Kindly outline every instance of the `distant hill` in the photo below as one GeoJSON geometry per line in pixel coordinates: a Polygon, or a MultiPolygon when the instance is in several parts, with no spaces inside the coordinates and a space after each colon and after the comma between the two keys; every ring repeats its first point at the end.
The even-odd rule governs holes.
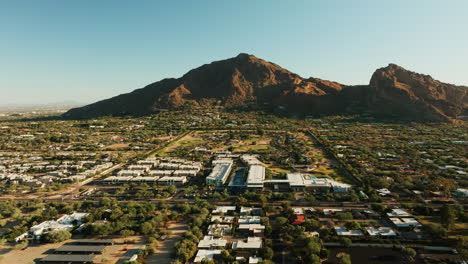
{"type": "Polygon", "coordinates": [[[186,104],[199,105],[220,105],[226,107],[242,107],[256,105],[267,105],[281,107],[291,113],[305,115],[332,114],[344,114],[366,112],[393,116],[399,118],[427,121],[450,121],[464,113],[468,107],[467,87],[443,83],[433,79],[429,76],[412,72],[393,64],[375,71],[368,85],[349,86],[316,78],[303,78],[275,64],[247,54],[240,54],[233,58],[213,62],[192,70],[180,78],[164,79],[137,90],[88,105],[70,110],[63,115],[67,119],[84,119],[108,115],[121,116],[129,115],[134,116],[146,115],[157,112],[161,109],[173,109],[186,104]]]}

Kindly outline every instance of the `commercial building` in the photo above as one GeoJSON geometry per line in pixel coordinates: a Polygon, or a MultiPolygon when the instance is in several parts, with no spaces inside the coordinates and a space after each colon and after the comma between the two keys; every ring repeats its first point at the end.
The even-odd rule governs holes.
{"type": "Polygon", "coordinates": [[[265,167],[260,165],[253,165],[249,167],[249,170],[247,178],[247,188],[250,189],[263,189],[264,185],[265,177],[265,167]]]}
{"type": "Polygon", "coordinates": [[[221,186],[225,184],[231,172],[233,165],[233,161],[230,159],[222,159],[218,160],[214,160],[212,163],[214,166],[212,171],[206,178],[206,183],[210,185],[221,186]]]}

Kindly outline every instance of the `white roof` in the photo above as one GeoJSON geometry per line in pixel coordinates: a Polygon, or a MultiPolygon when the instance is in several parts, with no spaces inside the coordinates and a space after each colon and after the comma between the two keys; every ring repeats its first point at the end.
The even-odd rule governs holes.
{"type": "Polygon", "coordinates": [[[216,209],[213,210],[212,213],[213,214],[228,213],[230,211],[234,211],[236,210],[236,206],[217,206],[216,209]]]}
{"type": "Polygon", "coordinates": [[[232,216],[223,216],[215,215],[211,217],[211,222],[219,221],[221,223],[233,223],[234,221],[234,217],[232,216]]]}
{"type": "Polygon", "coordinates": [[[366,231],[368,232],[370,236],[396,236],[396,234],[392,228],[388,227],[377,227],[379,228],[373,227],[365,227],[366,231]]]}
{"type": "Polygon", "coordinates": [[[335,208],[330,208],[328,209],[323,209],[323,213],[326,215],[330,215],[330,214],[338,212],[342,212],[344,211],[343,209],[335,208]]]}
{"type": "Polygon", "coordinates": [[[221,250],[209,250],[202,249],[198,250],[197,254],[194,260],[195,263],[199,263],[200,262],[204,259],[213,259],[215,255],[219,255],[221,254],[221,250]]]}
{"type": "Polygon", "coordinates": [[[246,207],[242,207],[240,208],[240,212],[241,214],[245,214],[249,213],[251,214],[255,212],[256,213],[261,213],[262,211],[262,209],[260,208],[246,207]]]}
{"type": "Polygon", "coordinates": [[[335,227],[335,230],[338,236],[362,236],[364,235],[362,231],[360,230],[348,230],[344,227],[335,227]]]}
{"type": "Polygon", "coordinates": [[[247,184],[250,185],[263,185],[265,178],[265,167],[264,167],[260,165],[252,165],[249,170],[247,178],[247,184]]]}
{"type": "Polygon", "coordinates": [[[261,257],[251,256],[250,255],[248,263],[251,264],[256,264],[262,261],[263,259],[261,257]]]}
{"type": "Polygon", "coordinates": [[[259,237],[249,237],[248,236],[247,241],[238,241],[233,243],[232,245],[232,249],[258,249],[262,248],[262,239],[259,237]]]}
{"type": "Polygon", "coordinates": [[[410,217],[411,215],[406,211],[402,209],[398,209],[398,208],[396,209],[392,209],[392,211],[388,213],[387,212],[388,217],[410,217]]]}
{"type": "Polygon", "coordinates": [[[261,220],[261,217],[259,216],[240,216],[238,220],[239,224],[260,224],[261,220]]]}
{"type": "Polygon", "coordinates": [[[212,236],[204,236],[203,240],[200,240],[198,244],[198,248],[204,248],[221,247],[225,247],[227,243],[227,240],[221,239],[216,239],[212,236]]]}
{"type": "Polygon", "coordinates": [[[254,231],[252,232],[256,233],[260,232],[265,229],[265,226],[261,224],[239,224],[238,229],[241,230],[245,230],[254,231]]]}
{"type": "Polygon", "coordinates": [[[414,227],[418,227],[422,226],[416,219],[412,218],[390,218],[390,220],[395,226],[400,227],[408,227],[412,226],[414,227]]]}

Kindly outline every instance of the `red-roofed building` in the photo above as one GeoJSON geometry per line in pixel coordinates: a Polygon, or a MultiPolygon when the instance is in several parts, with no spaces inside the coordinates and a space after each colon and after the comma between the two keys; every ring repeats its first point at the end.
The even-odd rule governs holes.
{"type": "Polygon", "coordinates": [[[296,225],[304,223],[305,219],[306,218],[302,215],[296,215],[292,223],[292,224],[296,225]]]}

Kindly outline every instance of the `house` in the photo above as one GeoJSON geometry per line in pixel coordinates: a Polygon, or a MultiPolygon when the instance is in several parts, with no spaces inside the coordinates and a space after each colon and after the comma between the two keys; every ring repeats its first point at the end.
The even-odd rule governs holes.
{"type": "Polygon", "coordinates": [[[468,198],[468,189],[460,188],[459,188],[455,190],[454,193],[455,196],[464,198],[468,198]]]}
{"type": "Polygon", "coordinates": [[[291,223],[291,224],[296,225],[298,225],[304,223],[305,219],[304,215],[296,215],[292,222],[291,223]]]}
{"type": "Polygon", "coordinates": [[[355,236],[362,236],[364,235],[362,231],[360,230],[347,230],[347,228],[343,227],[335,227],[335,232],[336,232],[338,236],[344,236],[348,237],[355,236]]]}
{"type": "Polygon", "coordinates": [[[211,250],[199,249],[201,250],[198,250],[197,254],[194,260],[194,263],[200,263],[205,259],[211,259],[211,260],[215,258],[215,256],[217,256],[221,254],[221,250],[217,249],[213,250],[209,249],[211,250]]]}
{"type": "Polygon", "coordinates": [[[247,240],[242,240],[235,242],[233,242],[232,247],[232,249],[237,250],[257,250],[262,248],[262,239],[259,237],[248,237],[247,240]]]}
{"type": "Polygon", "coordinates": [[[232,216],[225,216],[213,215],[211,218],[211,222],[217,222],[223,224],[232,224],[234,221],[234,217],[232,216]]]}
{"type": "Polygon", "coordinates": [[[370,236],[373,236],[383,238],[392,238],[397,236],[397,235],[393,229],[389,227],[366,227],[365,229],[370,236]]]}
{"type": "Polygon", "coordinates": [[[210,249],[223,248],[226,246],[227,242],[227,240],[220,238],[217,239],[212,236],[204,236],[204,238],[203,239],[199,241],[198,246],[199,249],[210,249]]]}
{"type": "Polygon", "coordinates": [[[391,193],[387,188],[384,188],[376,190],[377,194],[381,196],[387,196],[391,194],[391,193]]]}
{"type": "Polygon", "coordinates": [[[248,264],[254,264],[261,263],[263,259],[261,257],[251,256],[250,256],[248,260],[248,264]]]}
{"type": "Polygon", "coordinates": [[[241,224],[260,224],[261,222],[261,217],[259,216],[241,216],[240,218],[239,216],[238,223],[241,224]]]}
{"type": "Polygon", "coordinates": [[[81,225],[82,221],[85,216],[90,215],[87,213],[74,213],[69,215],[65,215],[56,220],[46,221],[39,224],[31,227],[28,233],[29,237],[36,239],[40,239],[41,235],[50,232],[64,230],[70,231],[76,226],[81,225]]]}
{"type": "Polygon", "coordinates": [[[237,229],[239,233],[242,233],[248,235],[252,235],[258,237],[259,237],[263,236],[265,228],[265,226],[261,224],[239,224],[238,228],[237,229]]]}
{"type": "Polygon", "coordinates": [[[411,215],[409,213],[402,209],[396,208],[397,209],[392,209],[391,212],[387,213],[387,216],[391,218],[392,217],[411,217],[411,215]]]}
{"type": "Polygon", "coordinates": [[[212,214],[227,214],[227,213],[236,211],[236,206],[217,206],[212,212],[212,214]]]}
{"type": "Polygon", "coordinates": [[[245,207],[241,207],[240,210],[240,214],[243,215],[261,215],[262,213],[262,209],[260,208],[245,207]]]}
{"type": "Polygon", "coordinates": [[[184,184],[187,182],[187,178],[183,176],[178,177],[172,176],[164,176],[158,180],[158,184],[165,185],[174,185],[179,186],[184,184]]]}
{"type": "Polygon", "coordinates": [[[417,220],[411,217],[407,218],[398,218],[394,217],[388,219],[393,223],[395,227],[400,228],[420,227],[422,226],[417,220]]]}
{"type": "Polygon", "coordinates": [[[232,229],[230,225],[222,224],[212,224],[208,226],[208,235],[210,236],[217,237],[221,237],[223,236],[231,233],[232,229]]]}
{"type": "Polygon", "coordinates": [[[121,177],[130,176],[139,176],[143,173],[141,171],[135,170],[122,170],[117,173],[117,176],[123,176],[121,177]]]}

